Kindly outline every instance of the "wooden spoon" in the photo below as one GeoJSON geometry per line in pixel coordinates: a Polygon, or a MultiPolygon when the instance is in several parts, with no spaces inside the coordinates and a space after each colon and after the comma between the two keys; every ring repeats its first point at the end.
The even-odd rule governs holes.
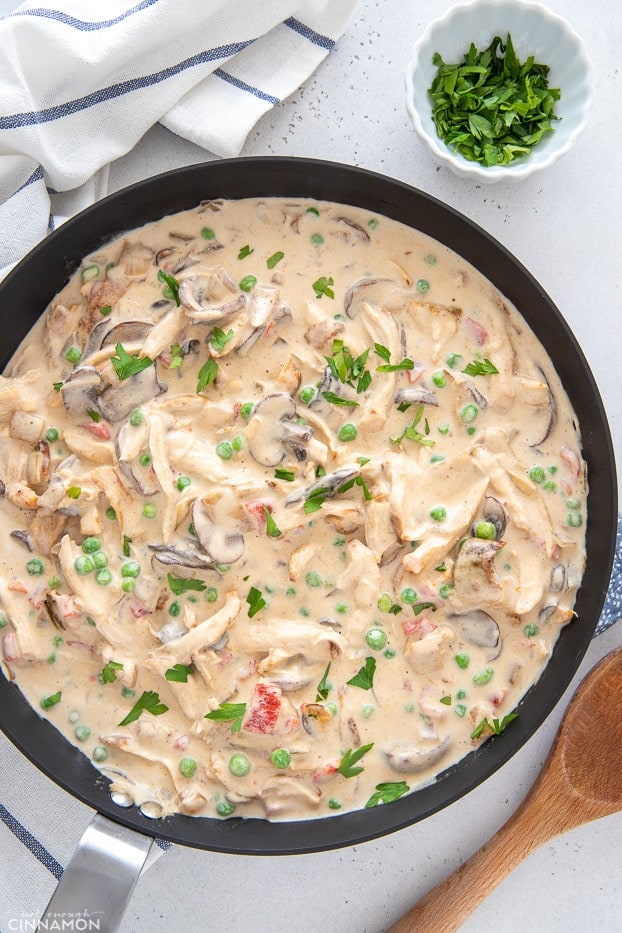
{"type": "Polygon", "coordinates": [[[527,856],[544,843],[574,828],[622,809],[622,646],[601,659],[580,684],[567,709],[558,734],[544,765],[530,792],[514,814],[499,830],[496,835],[446,879],[426,895],[389,929],[389,933],[450,933],[455,932],[497,885],[527,856]]]}

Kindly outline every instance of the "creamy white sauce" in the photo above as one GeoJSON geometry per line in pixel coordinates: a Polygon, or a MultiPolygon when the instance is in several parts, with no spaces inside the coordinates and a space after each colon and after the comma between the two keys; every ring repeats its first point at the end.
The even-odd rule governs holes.
{"type": "Polygon", "coordinates": [[[32,704],[113,779],[112,789],[153,812],[301,819],[355,809],[415,790],[486,739],[543,671],[562,625],[569,621],[583,571],[586,483],[577,421],[548,356],[519,313],[469,264],[439,243],[390,219],[340,204],[266,199],[208,203],[135,231],[88,257],[17,352],[0,383],[0,513],[4,536],[0,572],[3,666],[32,704]],[[156,361],[128,379],[117,374],[123,355],[156,361]]]}

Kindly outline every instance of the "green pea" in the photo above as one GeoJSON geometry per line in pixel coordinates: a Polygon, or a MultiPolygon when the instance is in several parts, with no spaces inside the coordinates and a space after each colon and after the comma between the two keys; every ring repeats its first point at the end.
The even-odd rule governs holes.
{"type": "Polygon", "coordinates": [[[192,483],[189,477],[184,475],[180,475],[177,480],[176,484],[179,491],[183,491],[183,490],[192,483]]]}
{"type": "Polygon", "coordinates": [[[492,668],[487,668],[479,673],[473,676],[473,683],[479,686],[487,684],[491,680],[493,676],[494,672],[492,668]]]}
{"type": "Polygon", "coordinates": [[[447,599],[453,589],[453,583],[443,583],[439,588],[439,596],[443,599],[447,599]]]}
{"type": "Polygon", "coordinates": [[[460,413],[460,417],[464,424],[468,424],[472,422],[477,418],[479,411],[478,406],[471,403],[466,405],[461,409],[460,413]]]}
{"type": "Polygon", "coordinates": [[[74,733],[75,737],[80,741],[85,741],[91,736],[91,731],[89,727],[84,725],[80,725],[75,728],[74,733]]]}
{"type": "Polygon", "coordinates": [[[448,367],[453,369],[456,368],[462,358],[461,354],[454,353],[450,353],[446,359],[446,363],[448,367]]]}
{"type": "Polygon", "coordinates": [[[248,420],[254,408],[254,403],[250,402],[245,402],[241,407],[239,413],[244,420],[248,420]]]}
{"type": "Polygon", "coordinates": [[[445,457],[444,456],[439,454],[435,454],[430,457],[430,464],[436,464],[444,461],[445,457]]]}
{"type": "Polygon", "coordinates": [[[170,605],[168,609],[168,613],[173,617],[179,616],[181,609],[180,603],[177,601],[173,601],[170,605]]]}
{"type": "Polygon", "coordinates": [[[288,750],[284,748],[278,748],[271,753],[270,758],[274,766],[280,769],[284,769],[288,767],[291,761],[291,756],[288,750]]]}
{"type": "Polygon", "coordinates": [[[127,579],[122,582],[121,587],[122,591],[126,593],[130,593],[134,591],[136,587],[136,582],[132,579],[127,579]]]}
{"type": "Polygon", "coordinates": [[[430,515],[433,520],[439,522],[444,521],[447,516],[447,510],[442,506],[438,506],[430,510],[430,515]]]}
{"type": "Polygon", "coordinates": [[[358,430],[354,424],[350,423],[342,425],[338,433],[338,439],[345,443],[355,440],[358,434],[358,430]]]}
{"type": "Polygon", "coordinates": [[[152,461],[152,457],[150,453],[142,453],[139,458],[139,462],[142,467],[148,467],[152,461]]]}
{"type": "Polygon", "coordinates": [[[400,599],[406,604],[410,605],[416,602],[418,597],[417,592],[411,587],[405,587],[400,594],[400,599]]]}
{"type": "Polygon", "coordinates": [[[92,757],[94,761],[99,762],[105,761],[108,757],[108,751],[103,745],[99,745],[94,748],[92,753],[92,757]]]}
{"type": "Polygon", "coordinates": [[[386,633],[380,628],[371,628],[366,634],[365,639],[368,646],[373,650],[380,650],[385,647],[387,640],[386,633]]]}
{"type": "Polygon", "coordinates": [[[369,719],[372,715],[375,709],[374,704],[364,704],[361,708],[361,714],[364,719],[369,719]]]}
{"type": "Polygon", "coordinates": [[[315,588],[321,586],[321,582],[322,583],[320,574],[316,571],[309,571],[306,575],[305,579],[308,586],[315,588]]]}
{"type": "Polygon", "coordinates": [[[205,599],[209,602],[215,602],[218,597],[218,590],[214,587],[208,587],[205,592],[205,599]]]}
{"type": "Polygon", "coordinates": [[[314,398],[316,394],[315,388],[311,386],[306,386],[300,390],[299,397],[304,404],[309,404],[314,398]]]}
{"type": "Polygon", "coordinates": [[[411,714],[415,711],[415,707],[414,703],[410,702],[404,705],[404,711],[409,714],[411,714]]]}
{"type": "Polygon", "coordinates": [[[342,806],[341,802],[335,798],[330,798],[328,802],[328,807],[333,810],[337,810],[341,808],[342,806]]]}
{"type": "Polygon", "coordinates": [[[148,519],[152,519],[156,517],[157,511],[156,506],[152,503],[146,503],[143,508],[142,513],[143,516],[148,519]]]}
{"type": "Polygon", "coordinates": [[[235,811],[236,808],[235,805],[224,800],[220,800],[216,805],[216,811],[219,815],[224,817],[232,815],[235,811]]]}
{"type": "Polygon", "coordinates": [[[567,525],[570,527],[581,527],[582,523],[582,518],[580,514],[576,512],[571,512],[567,514],[567,525]]]}
{"type": "Polygon", "coordinates": [[[48,442],[52,443],[58,440],[59,434],[58,430],[52,427],[46,431],[45,437],[48,442]]]}
{"type": "Polygon", "coordinates": [[[463,689],[459,689],[456,693],[456,699],[461,700],[466,698],[466,691],[463,689]]]}
{"type": "Polygon", "coordinates": [[[313,233],[310,238],[312,245],[321,245],[325,242],[323,236],[319,233],[313,233]]]}
{"type": "Polygon", "coordinates": [[[27,562],[26,567],[27,573],[30,575],[40,575],[44,573],[44,566],[42,561],[37,558],[33,558],[27,562]]]}
{"type": "Polygon", "coordinates": [[[470,659],[468,655],[464,653],[460,653],[455,655],[454,659],[457,665],[462,669],[466,669],[469,665],[470,659]]]}
{"type": "Polygon", "coordinates": [[[387,648],[384,652],[384,657],[387,659],[392,659],[396,656],[396,652],[395,649],[391,648],[387,648]]]}
{"type": "Polygon", "coordinates": [[[116,510],[111,506],[106,509],[106,510],[105,514],[108,519],[112,521],[116,520],[117,517],[116,510]]]}
{"type": "Polygon", "coordinates": [[[462,704],[456,704],[454,707],[454,711],[460,718],[464,717],[467,711],[466,705],[462,704]]]}
{"type": "Polygon", "coordinates": [[[69,722],[72,724],[74,724],[78,722],[80,718],[80,712],[74,709],[69,712],[67,717],[69,722]]]}
{"type": "Polygon", "coordinates": [[[136,427],[143,423],[144,415],[142,409],[135,409],[131,414],[129,420],[131,425],[136,427]]]}
{"type": "Polygon", "coordinates": [[[124,563],[121,567],[121,576],[127,578],[135,578],[139,576],[141,570],[140,563],[131,560],[124,563]]]}
{"type": "Polygon", "coordinates": [[[440,388],[444,387],[446,384],[445,377],[442,371],[433,373],[432,380],[434,385],[440,388]]]}
{"type": "Polygon", "coordinates": [[[450,432],[450,428],[449,424],[445,423],[443,424],[438,426],[437,430],[438,430],[439,434],[444,435],[448,435],[450,432]]]}
{"type": "Polygon", "coordinates": [[[239,283],[240,289],[246,292],[250,292],[257,283],[257,279],[254,275],[250,274],[243,277],[239,283]]]}
{"type": "Polygon", "coordinates": [[[209,241],[214,239],[216,235],[213,229],[208,227],[204,227],[201,231],[201,235],[205,240],[209,241]]]}
{"type": "Polygon", "coordinates": [[[524,626],[523,631],[525,635],[529,638],[534,637],[539,633],[539,628],[537,624],[533,623],[529,623],[524,626]]]}
{"type": "Polygon", "coordinates": [[[231,442],[224,441],[217,444],[216,448],[216,452],[219,457],[224,460],[232,459],[234,452],[231,442]]]}
{"type": "Polygon", "coordinates": [[[416,283],[416,288],[417,292],[423,294],[428,292],[430,288],[430,284],[428,280],[424,279],[419,279],[416,283]]]}
{"type": "Polygon", "coordinates": [[[90,555],[96,568],[103,568],[107,567],[108,563],[108,555],[103,551],[99,550],[90,555]]]}
{"type": "Polygon", "coordinates": [[[95,570],[95,566],[91,557],[89,556],[78,556],[74,562],[74,566],[77,573],[82,576],[86,576],[95,570]]]}
{"type": "Polygon", "coordinates": [[[67,351],[65,355],[67,361],[75,365],[80,361],[82,355],[80,349],[72,345],[67,351]]]}
{"type": "Polygon", "coordinates": [[[546,476],[545,472],[543,468],[538,466],[535,466],[530,469],[529,474],[530,479],[534,482],[538,484],[544,483],[546,476]]]}
{"type": "Polygon", "coordinates": [[[197,768],[197,762],[193,758],[189,757],[185,757],[180,760],[179,765],[179,770],[183,776],[189,778],[193,777],[196,772],[197,768]]]}
{"type": "Polygon", "coordinates": [[[251,767],[251,763],[247,756],[242,753],[234,753],[229,760],[229,769],[232,774],[237,777],[245,777],[250,771],[251,767]]]}
{"type": "Polygon", "coordinates": [[[492,522],[485,521],[481,521],[476,523],[474,530],[476,538],[491,540],[496,539],[496,528],[492,522]]]}
{"type": "Polygon", "coordinates": [[[377,606],[380,611],[388,612],[393,605],[393,600],[389,593],[382,593],[378,598],[377,602],[377,606]]]}
{"type": "Polygon", "coordinates": [[[236,435],[232,440],[231,444],[234,451],[238,452],[242,449],[243,445],[243,439],[240,435],[236,435]]]}
{"type": "Polygon", "coordinates": [[[112,581],[112,574],[108,568],[100,568],[95,575],[96,583],[101,586],[108,586],[112,581]]]}
{"type": "Polygon", "coordinates": [[[335,608],[337,613],[341,614],[345,614],[348,610],[348,608],[347,604],[341,602],[337,604],[335,608]]]}

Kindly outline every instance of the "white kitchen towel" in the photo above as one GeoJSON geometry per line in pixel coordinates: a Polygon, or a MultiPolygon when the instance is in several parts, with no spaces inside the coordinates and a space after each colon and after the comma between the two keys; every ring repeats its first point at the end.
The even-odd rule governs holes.
{"type": "Polygon", "coordinates": [[[59,0],[51,8],[24,2],[0,21],[0,275],[45,236],[54,222],[50,215],[50,192],[80,189],[76,202],[81,208],[106,192],[106,166],[132,149],[149,128],[158,123],[218,156],[238,156],[250,130],[265,112],[296,90],[316,70],[345,28],[357,0],[142,0],[132,3],[122,0],[59,0]]]}

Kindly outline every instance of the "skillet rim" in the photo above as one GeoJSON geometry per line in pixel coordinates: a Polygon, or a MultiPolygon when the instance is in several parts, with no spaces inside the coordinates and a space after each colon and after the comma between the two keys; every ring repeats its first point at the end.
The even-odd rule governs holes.
{"type": "Polygon", "coordinates": [[[442,773],[435,782],[383,807],[309,820],[273,824],[260,819],[190,817],[178,814],[153,822],[134,807],[124,811],[111,802],[107,781],[96,768],[27,702],[17,687],[0,676],[0,726],[16,747],[42,772],[73,796],[110,819],[135,830],[176,843],[230,854],[283,855],[317,852],[361,843],[400,830],[433,814],[469,793],[506,763],[541,726],[568,687],[590,643],[604,603],[614,555],[617,526],[617,487],[613,445],[602,400],[588,363],[569,326],[554,303],[527,269],[497,240],[463,214],[438,199],[406,183],[363,168],[319,159],[267,156],[204,162],[175,169],[140,181],[102,199],[69,220],[36,247],[0,282],[0,319],[4,334],[0,356],[2,371],[15,348],[85,256],[119,234],[170,213],[196,206],[201,200],[223,197],[307,197],[353,204],[393,218],[433,236],[473,264],[519,309],[550,355],[578,416],[590,481],[586,529],[587,567],[575,607],[579,618],[562,630],[546,669],[518,705],[519,716],[510,729],[488,741],[442,773]],[[19,293],[21,315],[15,315],[15,290],[19,293]]]}

